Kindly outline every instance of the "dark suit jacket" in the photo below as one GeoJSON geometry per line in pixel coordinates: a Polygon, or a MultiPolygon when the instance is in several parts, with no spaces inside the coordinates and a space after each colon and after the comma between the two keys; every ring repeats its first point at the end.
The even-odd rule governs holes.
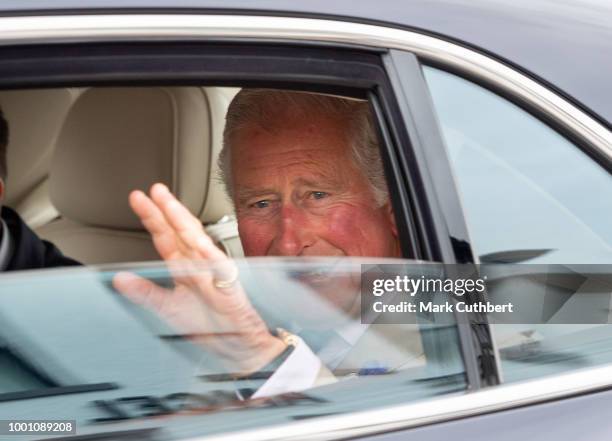
{"type": "Polygon", "coordinates": [[[10,256],[6,271],[48,268],[51,267],[72,266],[81,265],[80,263],[63,255],[58,248],[48,241],[42,240],[29,228],[15,211],[7,207],[2,207],[1,216],[7,226],[10,233],[13,245],[12,255],[10,256]]]}

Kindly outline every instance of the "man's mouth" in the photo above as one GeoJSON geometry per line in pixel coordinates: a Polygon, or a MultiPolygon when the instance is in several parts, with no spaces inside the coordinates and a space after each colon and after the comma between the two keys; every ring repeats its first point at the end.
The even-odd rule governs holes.
{"type": "Polygon", "coordinates": [[[291,276],[293,279],[312,286],[313,285],[320,286],[324,284],[329,284],[343,275],[343,271],[339,271],[338,266],[340,259],[336,260],[331,260],[325,265],[293,272],[291,276]]]}

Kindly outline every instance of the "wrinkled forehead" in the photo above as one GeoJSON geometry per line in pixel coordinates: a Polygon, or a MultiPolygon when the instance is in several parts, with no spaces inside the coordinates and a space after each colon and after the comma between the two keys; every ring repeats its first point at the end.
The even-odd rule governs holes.
{"type": "Polygon", "coordinates": [[[354,171],[348,125],[343,121],[321,117],[304,119],[284,118],[272,126],[264,127],[257,124],[246,126],[234,134],[231,146],[231,156],[232,174],[234,186],[256,186],[258,181],[269,181],[277,177],[288,179],[321,179],[344,175],[348,171],[354,171]]]}
{"type": "Polygon", "coordinates": [[[270,115],[260,121],[254,120],[246,123],[232,133],[230,147],[232,156],[239,158],[244,158],[248,157],[253,159],[265,154],[281,154],[291,151],[309,151],[320,150],[321,154],[326,152],[332,155],[345,154],[350,153],[351,135],[349,122],[337,115],[329,115],[322,113],[307,114],[287,113],[280,112],[273,119],[270,115]]]}

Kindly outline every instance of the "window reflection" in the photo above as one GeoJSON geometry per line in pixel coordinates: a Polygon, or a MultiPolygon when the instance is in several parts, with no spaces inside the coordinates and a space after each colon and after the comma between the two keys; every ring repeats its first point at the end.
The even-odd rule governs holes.
{"type": "MultiPolygon", "coordinates": [[[[83,433],[95,433],[112,424],[119,428],[163,427],[169,438],[187,433],[194,435],[249,428],[327,414],[339,414],[412,401],[436,395],[464,391],[466,383],[455,326],[449,321],[443,326],[427,322],[399,325],[376,323],[365,325],[360,320],[360,284],[361,262],[349,259],[331,262],[323,259],[289,261],[269,258],[237,261],[241,284],[270,329],[283,328],[300,336],[335,380],[315,383],[301,391],[280,392],[260,399],[253,395],[270,377],[238,379],[221,357],[204,343],[208,335],[179,329],[150,310],[135,304],[113,290],[111,282],[116,270],[100,271],[84,268],[35,273],[31,271],[26,277],[6,275],[0,279],[0,307],[8,322],[19,325],[12,330],[2,327],[11,339],[23,342],[35,356],[53,376],[63,380],[57,386],[65,392],[35,397],[16,397],[0,409],[0,418],[18,415],[54,419],[76,419],[83,433]],[[207,424],[188,422],[206,418],[207,424]]],[[[0,359],[3,389],[42,390],[48,386],[25,370],[18,371],[19,362],[6,356],[0,359]]],[[[177,269],[155,263],[145,267],[122,267],[161,284],[171,285],[177,269]]],[[[228,329],[208,329],[207,332],[231,333],[228,329]]],[[[196,271],[212,271],[204,262],[196,271]]],[[[289,381],[303,381],[298,377],[289,375],[289,381]]]]}

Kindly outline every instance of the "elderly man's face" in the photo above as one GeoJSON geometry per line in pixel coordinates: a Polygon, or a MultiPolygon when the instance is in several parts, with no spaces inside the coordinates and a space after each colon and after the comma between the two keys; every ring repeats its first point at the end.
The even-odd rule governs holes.
{"type": "Polygon", "coordinates": [[[400,257],[394,217],[389,203],[379,207],[366,177],[353,163],[344,122],[320,117],[307,121],[279,121],[277,126],[268,131],[256,126],[243,129],[233,137],[232,170],[235,202],[240,236],[246,256],[353,256],[400,257]]]}

